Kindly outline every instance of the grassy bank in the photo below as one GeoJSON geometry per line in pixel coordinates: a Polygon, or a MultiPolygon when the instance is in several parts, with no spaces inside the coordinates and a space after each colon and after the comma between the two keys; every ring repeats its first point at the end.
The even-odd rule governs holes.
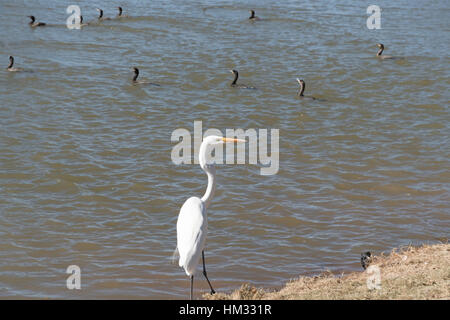
{"type": "Polygon", "coordinates": [[[301,277],[288,283],[279,292],[255,287],[245,284],[239,289],[229,294],[219,293],[212,296],[208,294],[203,295],[204,299],[228,299],[232,300],[263,299],[401,299],[450,299],[450,244],[425,245],[420,247],[410,247],[394,250],[390,254],[374,256],[369,268],[361,271],[339,276],[328,273],[313,277],[301,277]],[[377,286],[377,268],[379,272],[379,281],[377,286]]]}

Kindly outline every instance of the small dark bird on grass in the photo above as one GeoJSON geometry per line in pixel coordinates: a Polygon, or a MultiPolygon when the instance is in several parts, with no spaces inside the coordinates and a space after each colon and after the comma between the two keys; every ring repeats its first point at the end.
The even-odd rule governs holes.
{"type": "Polygon", "coordinates": [[[365,271],[372,261],[371,253],[368,250],[367,252],[361,253],[361,264],[365,271]]]}

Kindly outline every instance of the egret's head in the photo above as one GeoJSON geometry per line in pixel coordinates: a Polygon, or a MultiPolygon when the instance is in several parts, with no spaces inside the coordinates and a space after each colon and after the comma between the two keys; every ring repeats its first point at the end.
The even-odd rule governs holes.
{"type": "Polygon", "coordinates": [[[377,46],[378,48],[383,49],[384,49],[384,45],[380,43],[378,43],[377,46]]]}
{"type": "Polygon", "coordinates": [[[233,69],[229,71],[232,73],[235,74],[239,73],[238,72],[238,71],[233,69]]]}
{"type": "Polygon", "coordinates": [[[302,86],[304,86],[304,82],[305,84],[304,80],[297,78],[296,77],[297,82],[302,86]]]}
{"type": "Polygon", "coordinates": [[[213,145],[226,143],[243,142],[245,143],[246,141],[242,139],[233,138],[229,138],[217,136],[212,135],[205,138],[204,138],[202,143],[210,145],[213,145]]]}
{"type": "Polygon", "coordinates": [[[212,136],[205,137],[200,147],[199,154],[199,164],[203,170],[214,170],[214,161],[211,161],[211,155],[212,149],[215,149],[217,145],[220,145],[226,143],[243,142],[245,143],[246,141],[242,139],[232,138],[228,138],[219,136],[211,135],[212,136]]]}

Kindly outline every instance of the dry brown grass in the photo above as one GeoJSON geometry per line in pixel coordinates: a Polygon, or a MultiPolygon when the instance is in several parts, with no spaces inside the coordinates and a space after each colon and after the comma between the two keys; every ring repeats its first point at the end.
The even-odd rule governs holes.
{"type": "Polygon", "coordinates": [[[242,285],[241,288],[229,294],[219,293],[212,296],[208,294],[203,295],[204,299],[231,300],[249,300],[270,299],[295,300],[312,299],[316,300],[327,299],[359,299],[421,299],[450,299],[450,244],[425,245],[420,247],[408,247],[393,251],[388,255],[374,256],[371,265],[379,267],[381,278],[381,289],[369,289],[367,283],[369,276],[368,269],[361,272],[354,272],[347,275],[336,276],[330,273],[326,273],[316,277],[301,277],[288,283],[280,291],[271,291],[253,287],[247,284],[242,285]]]}

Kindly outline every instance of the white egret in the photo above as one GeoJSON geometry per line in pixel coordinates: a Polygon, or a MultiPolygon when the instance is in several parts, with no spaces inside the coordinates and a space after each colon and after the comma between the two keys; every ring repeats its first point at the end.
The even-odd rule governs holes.
{"type": "Polygon", "coordinates": [[[208,283],[213,295],[215,292],[207,276],[205,265],[204,252],[204,248],[207,232],[207,215],[206,211],[213,197],[215,189],[215,165],[207,162],[207,153],[210,146],[226,143],[245,142],[245,140],[215,136],[208,136],[203,141],[200,147],[199,154],[199,161],[200,167],[204,170],[208,177],[208,183],[206,191],[202,198],[192,197],[186,200],[180,210],[177,223],[177,247],[179,254],[179,266],[184,268],[191,281],[190,294],[190,298],[192,301],[193,293],[193,282],[195,271],[200,259],[200,255],[202,256],[203,266],[203,273],[208,283]]]}

